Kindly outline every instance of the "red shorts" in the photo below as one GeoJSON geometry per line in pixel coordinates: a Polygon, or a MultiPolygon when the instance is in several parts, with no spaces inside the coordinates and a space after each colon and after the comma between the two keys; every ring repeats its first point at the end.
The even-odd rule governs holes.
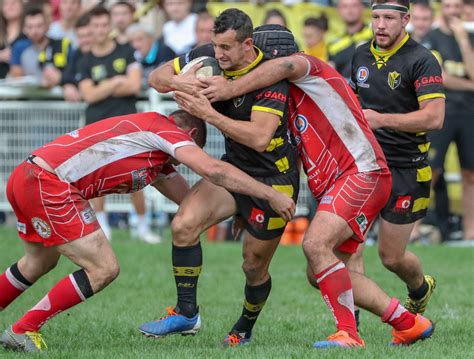
{"type": "Polygon", "coordinates": [[[340,245],[337,249],[346,253],[355,253],[359,244],[364,241],[364,235],[388,200],[391,192],[391,175],[389,170],[352,174],[338,178],[325,194],[321,198],[317,210],[333,213],[345,220],[353,231],[354,235],[340,245]]]}
{"type": "Polygon", "coordinates": [[[55,175],[34,164],[24,162],[12,172],[7,185],[7,196],[18,220],[17,225],[19,236],[26,241],[43,243],[45,247],[64,244],[83,237],[95,231],[100,228],[94,212],[89,203],[83,196],[80,191],[70,184],[63,182],[55,175]]]}

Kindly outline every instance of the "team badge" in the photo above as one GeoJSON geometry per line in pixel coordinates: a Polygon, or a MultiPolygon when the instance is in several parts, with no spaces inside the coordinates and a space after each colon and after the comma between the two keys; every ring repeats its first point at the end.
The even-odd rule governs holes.
{"type": "Polygon", "coordinates": [[[357,217],[355,219],[359,227],[361,232],[364,233],[367,228],[368,224],[368,220],[364,213],[362,213],[357,217]]]}
{"type": "Polygon", "coordinates": [[[107,75],[107,71],[105,65],[101,65],[103,64],[92,67],[91,72],[92,79],[96,82],[98,82],[104,79],[107,75]]]}
{"type": "Polygon", "coordinates": [[[368,71],[367,67],[359,67],[357,71],[357,73],[356,77],[358,82],[361,83],[365,83],[369,76],[369,69],[368,71]]]}
{"type": "Polygon", "coordinates": [[[237,108],[241,106],[244,102],[245,98],[245,95],[243,95],[243,96],[235,98],[233,100],[234,107],[237,108]]]}
{"type": "Polygon", "coordinates": [[[304,115],[298,114],[295,120],[295,126],[299,133],[301,134],[305,132],[307,130],[308,126],[308,121],[304,115]]]}
{"type": "Polygon", "coordinates": [[[389,72],[388,75],[388,83],[389,87],[393,90],[397,88],[400,85],[401,81],[401,74],[395,71],[393,72],[389,72]]]}
{"type": "Polygon", "coordinates": [[[112,65],[113,65],[114,70],[118,73],[124,73],[126,68],[126,62],[124,58],[119,58],[115,60],[114,60],[112,65]]]}
{"type": "Polygon", "coordinates": [[[51,228],[48,223],[42,219],[37,217],[33,217],[31,221],[34,228],[37,233],[43,238],[49,238],[51,235],[51,228]]]}

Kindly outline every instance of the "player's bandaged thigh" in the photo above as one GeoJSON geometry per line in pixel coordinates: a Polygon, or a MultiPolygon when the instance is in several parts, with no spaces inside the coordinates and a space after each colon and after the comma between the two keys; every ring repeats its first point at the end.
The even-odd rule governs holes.
{"type": "Polygon", "coordinates": [[[430,195],[430,190],[432,174],[431,168],[427,163],[423,163],[418,166],[410,168],[391,168],[392,176],[392,190],[391,195],[386,205],[381,212],[382,218],[391,223],[398,224],[407,224],[415,222],[425,216],[429,205],[430,195]]]}

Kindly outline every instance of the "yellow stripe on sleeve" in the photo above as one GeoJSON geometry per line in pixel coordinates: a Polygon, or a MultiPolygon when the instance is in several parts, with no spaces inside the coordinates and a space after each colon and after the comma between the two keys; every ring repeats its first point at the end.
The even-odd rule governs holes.
{"type": "Polygon", "coordinates": [[[445,94],[441,93],[431,93],[433,94],[429,94],[423,95],[418,97],[418,102],[421,102],[429,99],[440,98],[446,98],[445,94]]]}
{"type": "Polygon", "coordinates": [[[280,116],[278,117],[283,117],[283,112],[279,110],[267,107],[261,106],[252,106],[252,111],[258,111],[263,112],[270,113],[280,116]]]}

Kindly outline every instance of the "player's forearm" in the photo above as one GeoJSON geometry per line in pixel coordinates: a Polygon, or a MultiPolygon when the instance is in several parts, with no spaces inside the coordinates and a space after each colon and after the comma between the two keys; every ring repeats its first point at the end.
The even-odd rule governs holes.
{"type": "Polygon", "coordinates": [[[24,75],[24,73],[22,67],[17,65],[12,65],[10,68],[9,75],[12,77],[20,77],[24,75]]]}
{"type": "Polygon", "coordinates": [[[467,35],[458,40],[458,44],[460,48],[463,60],[466,70],[466,72],[470,80],[474,80],[474,52],[472,47],[468,36],[467,35]]]}
{"type": "Polygon", "coordinates": [[[206,121],[217,128],[227,136],[235,141],[259,152],[263,152],[267,147],[272,137],[268,138],[268,135],[262,131],[262,127],[251,121],[242,121],[234,120],[215,111],[215,112],[206,119],[206,121]]]}
{"type": "Polygon", "coordinates": [[[405,114],[382,114],[383,118],[383,126],[394,130],[415,133],[434,130],[438,130],[442,128],[444,119],[444,106],[443,109],[439,109],[437,114],[432,111],[420,110],[405,114]]]}
{"type": "Polygon", "coordinates": [[[135,81],[131,82],[123,83],[115,87],[113,92],[113,96],[118,97],[134,96],[139,95],[141,88],[140,83],[138,82],[138,83],[135,81]]]}
{"type": "Polygon", "coordinates": [[[148,80],[149,85],[157,91],[161,93],[167,93],[176,89],[174,85],[174,80],[176,76],[174,68],[171,61],[163,65],[162,65],[156,69],[149,75],[148,80]]]}
{"type": "Polygon", "coordinates": [[[445,88],[449,90],[462,91],[474,91],[474,80],[470,80],[455,76],[450,75],[444,72],[443,73],[443,84],[445,88]]]}
{"type": "Polygon", "coordinates": [[[101,101],[111,96],[113,93],[115,87],[113,82],[107,78],[97,85],[90,88],[86,90],[81,89],[81,96],[83,97],[84,101],[90,104],[96,103],[101,101]]]}
{"type": "Polygon", "coordinates": [[[265,87],[270,86],[280,81],[291,77],[294,73],[294,64],[284,58],[269,61],[264,63],[244,76],[236,80],[232,81],[230,87],[232,95],[232,98],[240,96],[265,87]]]}

